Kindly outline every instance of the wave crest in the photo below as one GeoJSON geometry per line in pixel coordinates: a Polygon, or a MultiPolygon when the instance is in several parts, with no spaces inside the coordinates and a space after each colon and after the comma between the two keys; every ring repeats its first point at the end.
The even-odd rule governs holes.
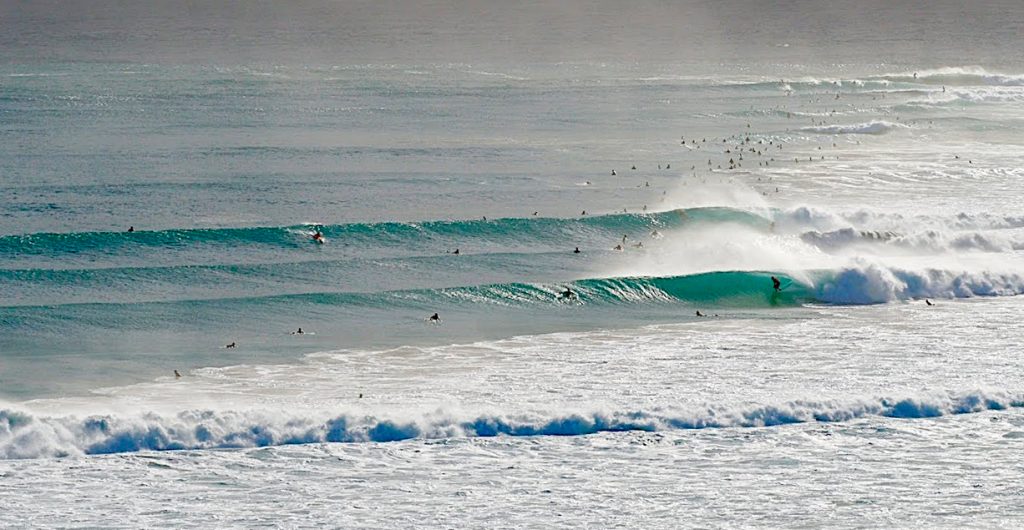
{"type": "Polygon", "coordinates": [[[1015,273],[975,272],[957,272],[932,269],[918,271],[882,266],[874,263],[843,269],[822,279],[817,288],[817,297],[820,302],[851,305],[882,303],[900,300],[927,298],[967,298],[977,296],[1006,296],[1024,294],[1024,276],[1015,273]]]}
{"type": "Polygon", "coordinates": [[[1016,75],[990,71],[978,66],[956,66],[910,72],[887,74],[877,78],[898,82],[902,82],[957,86],[1024,86],[1024,75],[1016,75]]]}
{"type": "Polygon", "coordinates": [[[331,442],[340,443],[389,442],[414,439],[509,436],[577,436],[603,432],[772,427],[789,424],[843,422],[865,417],[916,419],[1024,407],[1024,398],[1018,394],[979,392],[894,398],[885,397],[844,402],[803,400],[774,405],[738,407],[710,406],[702,409],[635,411],[454,415],[441,410],[418,418],[404,419],[352,414],[319,417],[255,411],[187,410],[171,416],[149,413],[133,416],[46,417],[9,409],[0,409],[0,459],[47,458],[147,451],[230,449],[331,442]]]}
{"type": "Polygon", "coordinates": [[[810,133],[823,134],[865,134],[878,135],[887,133],[898,128],[906,128],[906,125],[879,120],[858,124],[846,125],[814,126],[801,128],[801,131],[810,133]]]}

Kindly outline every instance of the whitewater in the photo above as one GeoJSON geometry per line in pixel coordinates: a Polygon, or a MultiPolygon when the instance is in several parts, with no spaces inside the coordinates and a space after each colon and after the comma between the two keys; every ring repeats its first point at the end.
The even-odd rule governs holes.
{"type": "Polygon", "coordinates": [[[602,4],[569,11],[482,3],[402,8],[428,31],[415,31],[381,10],[310,1],[238,13],[215,2],[185,10],[69,6],[66,15],[2,6],[0,66],[0,525],[6,527],[487,527],[777,527],[1016,528],[1024,521],[1024,378],[1020,370],[1024,329],[1024,64],[1018,60],[1020,12],[1013,4],[964,16],[941,1],[917,19],[887,5],[867,14],[840,5],[804,12],[731,6],[637,4],[630,21],[646,38],[621,35],[623,10],[602,4]]]}

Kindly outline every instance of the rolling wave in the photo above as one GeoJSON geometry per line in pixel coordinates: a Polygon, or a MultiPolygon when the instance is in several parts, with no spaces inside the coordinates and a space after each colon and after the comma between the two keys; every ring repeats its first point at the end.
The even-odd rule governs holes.
{"type": "MultiPolygon", "coordinates": [[[[722,271],[670,277],[620,277],[584,279],[559,283],[529,283],[517,282],[455,287],[368,292],[314,292],[291,294],[215,297],[153,302],[77,303],[52,304],[37,307],[53,309],[58,307],[86,309],[92,307],[101,312],[117,306],[163,306],[169,308],[179,306],[183,313],[200,306],[227,304],[239,309],[247,305],[327,305],[337,307],[409,308],[424,309],[445,305],[477,304],[507,306],[540,305],[560,305],[570,302],[581,305],[653,302],[712,302],[757,306],[813,301],[812,290],[782,273],[775,273],[786,287],[779,293],[772,292],[771,273],[751,271],[722,271]],[[575,294],[572,300],[565,300],[562,294],[568,286],[575,294]]],[[[1,307],[8,309],[30,309],[37,306],[18,305],[1,307]]]]}
{"type": "Polygon", "coordinates": [[[991,71],[978,66],[950,66],[916,71],[894,72],[849,79],[805,77],[770,80],[709,81],[712,86],[741,90],[766,90],[786,92],[792,91],[851,90],[891,90],[894,85],[927,85],[957,87],[1024,87],[1024,75],[991,71]]]}
{"type": "Polygon", "coordinates": [[[310,234],[318,227],[330,243],[355,245],[368,250],[383,248],[417,249],[427,244],[447,243],[471,240],[484,240],[495,243],[518,241],[558,243],[561,247],[582,235],[593,234],[605,237],[659,228],[668,228],[694,222],[740,222],[767,225],[768,220],[746,210],[718,207],[674,210],[654,213],[597,215],[574,218],[505,218],[490,220],[455,220],[451,221],[359,223],[332,225],[301,225],[274,227],[173,229],[152,231],[48,233],[0,236],[0,259],[34,257],[82,259],[82,255],[120,255],[143,251],[171,252],[196,247],[214,247],[224,252],[255,246],[263,248],[306,249],[311,248],[310,234]]]}
{"type": "Polygon", "coordinates": [[[914,72],[893,73],[873,78],[897,82],[957,86],[1024,86],[1024,75],[1015,75],[989,71],[983,68],[975,66],[960,66],[956,67],[945,67],[914,72]]]}
{"type": "Polygon", "coordinates": [[[536,252],[563,250],[570,244],[596,243],[602,247],[626,234],[636,235],[704,224],[738,224],[764,230],[775,229],[774,223],[782,223],[784,228],[810,228],[825,232],[857,226],[860,231],[913,233],[932,228],[958,230],[992,230],[1024,227],[1024,217],[1000,216],[984,213],[961,213],[950,216],[915,216],[871,211],[835,212],[800,206],[786,210],[768,209],[757,212],[742,208],[702,207],[648,213],[598,215],[575,218],[505,218],[492,220],[362,223],[319,226],[329,244],[313,245],[310,237],[314,225],[242,228],[174,229],[153,231],[52,233],[0,236],[0,269],[28,271],[36,269],[146,268],[197,265],[237,266],[254,259],[256,264],[309,262],[312,250],[322,259],[337,259],[344,253],[348,258],[407,257],[434,255],[441,250],[461,246],[482,249],[487,252],[508,250],[536,252]]]}
{"type": "Polygon", "coordinates": [[[801,240],[818,248],[828,251],[840,251],[859,244],[884,244],[917,251],[945,252],[956,251],[973,251],[997,253],[1024,250],[1024,236],[1003,234],[995,231],[979,231],[951,232],[932,230],[907,234],[885,230],[858,230],[851,227],[822,232],[814,230],[800,234],[801,240]]]}
{"type": "Polygon", "coordinates": [[[389,442],[416,439],[511,436],[578,436],[605,432],[751,428],[766,428],[792,424],[846,422],[867,417],[902,419],[921,419],[1024,407],[1024,396],[1011,393],[972,392],[895,398],[883,397],[849,401],[794,401],[782,404],[739,407],[710,406],[689,410],[666,409],[610,411],[493,414],[449,413],[442,411],[413,419],[352,413],[313,415],[252,411],[187,410],[173,415],[149,413],[132,416],[99,415],[82,418],[73,416],[47,417],[11,409],[0,409],[0,459],[31,459],[149,451],[231,449],[287,445],[292,444],[389,442]]]}
{"type": "Polygon", "coordinates": [[[921,95],[926,97],[909,100],[896,108],[921,108],[940,107],[952,105],[1017,102],[1024,101],[1024,88],[1013,86],[1008,87],[1000,86],[993,87],[964,87],[941,92],[933,90],[921,95]]]}
{"type": "Polygon", "coordinates": [[[1008,296],[1024,294],[1024,275],[989,271],[959,271],[936,269],[913,270],[868,263],[862,263],[831,270],[816,270],[793,273],[753,271],[718,271],[676,276],[591,278],[557,283],[499,283],[473,286],[369,292],[315,292],[246,296],[230,296],[150,302],[78,302],[44,305],[20,305],[0,306],[0,324],[45,316],[65,326],[72,320],[91,322],[109,321],[111,326],[130,326],[144,323],[138,315],[154,315],[159,323],[174,318],[192,319],[195,312],[250,314],[260,310],[279,313],[315,307],[343,310],[372,309],[433,311],[440,307],[483,306],[519,308],[524,307],[605,306],[658,303],[741,308],[756,308],[817,303],[843,305],[862,305],[923,298],[964,298],[978,296],[1008,296]],[[771,276],[776,276],[782,285],[778,292],[773,289],[771,276]],[[114,315],[132,315],[130,323],[121,323],[114,315]],[[564,296],[566,289],[573,291],[571,296],[564,296]]]}
{"type": "Polygon", "coordinates": [[[855,225],[867,230],[900,231],[904,232],[923,227],[957,230],[997,230],[1019,228],[1024,228],[1024,216],[1009,216],[981,212],[975,213],[961,212],[950,215],[915,215],[864,209],[845,212],[835,212],[808,206],[800,206],[775,214],[776,220],[802,227],[813,227],[819,230],[830,230],[855,225]]]}
{"type": "Polygon", "coordinates": [[[875,135],[884,134],[898,128],[906,128],[906,125],[894,123],[886,121],[872,121],[872,122],[848,125],[813,126],[801,128],[801,131],[819,134],[870,134],[875,135]]]}

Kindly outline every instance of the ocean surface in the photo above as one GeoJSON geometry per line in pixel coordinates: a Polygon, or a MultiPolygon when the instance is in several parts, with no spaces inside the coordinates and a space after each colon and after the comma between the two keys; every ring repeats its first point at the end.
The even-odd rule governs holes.
{"type": "Polygon", "coordinates": [[[755,4],[641,5],[629,20],[613,4],[597,3],[579,14],[535,6],[441,5],[410,18],[383,16],[384,5],[305,3],[267,23],[280,6],[175,9],[72,2],[64,14],[53,4],[2,6],[0,63],[0,526],[13,527],[1009,527],[1024,525],[1024,89],[1020,10],[994,3],[976,13],[950,3],[813,9],[798,1],[769,12],[755,4]]]}

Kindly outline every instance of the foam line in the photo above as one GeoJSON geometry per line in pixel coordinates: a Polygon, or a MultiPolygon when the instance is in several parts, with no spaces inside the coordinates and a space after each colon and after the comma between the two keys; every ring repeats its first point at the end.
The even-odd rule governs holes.
{"type": "Polygon", "coordinates": [[[133,416],[47,417],[10,409],[0,409],[0,459],[21,459],[76,456],[147,451],[229,449],[330,442],[339,443],[393,442],[401,440],[507,436],[578,436],[604,432],[685,430],[774,427],[792,424],[845,422],[862,418],[921,419],[1024,407],[1024,398],[1018,394],[975,392],[894,398],[882,397],[849,401],[794,401],[782,404],[738,407],[713,406],[692,410],[611,411],[457,415],[442,411],[416,418],[407,418],[340,413],[321,417],[254,411],[187,410],[171,416],[148,413],[133,416]]]}

